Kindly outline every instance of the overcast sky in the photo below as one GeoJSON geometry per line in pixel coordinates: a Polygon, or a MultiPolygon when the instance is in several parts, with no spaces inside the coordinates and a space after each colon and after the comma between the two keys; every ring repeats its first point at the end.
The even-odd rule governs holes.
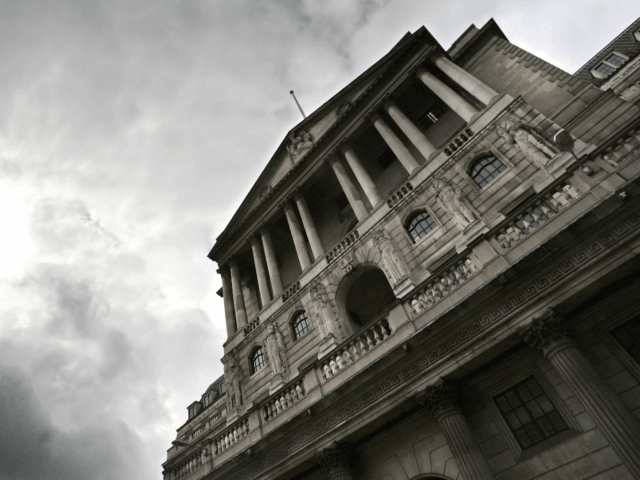
{"type": "Polygon", "coordinates": [[[407,32],[425,25],[446,49],[472,23],[480,27],[493,16],[510,41],[572,73],[640,15],[638,0],[522,1],[326,0],[290,1],[104,0],[0,1],[0,293],[0,480],[148,480],[161,478],[161,465],[176,429],[186,421],[186,409],[222,371],[222,344],[225,338],[222,300],[214,294],[221,284],[206,254],[288,130],[301,119],[288,91],[293,89],[309,114],[391,48],[407,32]]]}

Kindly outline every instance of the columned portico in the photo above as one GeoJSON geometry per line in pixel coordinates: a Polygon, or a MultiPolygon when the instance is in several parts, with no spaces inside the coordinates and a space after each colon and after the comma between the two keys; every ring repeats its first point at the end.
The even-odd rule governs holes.
{"type": "Polygon", "coordinates": [[[317,259],[321,257],[325,254],[325,250],[318,233],[317,228],[303,194],[299,191],[297,191],[294,198],[296,204],[313,253],[314,259],[317,259]]]}
{"type": "Polygon", "coordinates": [[[368,215],[368,211],[356,188],[341,161],[336,156],[331,156],[328,160],[340,184],[342,189],[358,220],[362,219],[368,215]]]}
{"type": "Polygon", "coordinates": [[[264,226],[259,231],[263,244],[270,281],[274,298],[282,294],[283,290],[283,285],[279,268],[270,233],[264,226]]]}
{"type": "Polygon", "coordinates": [[[246,310],[242,288],[240,274],[238,265],[235,259],[233,259],[229,262],[233,295],[236,318],[236,324],[237,328],[244,328],[247,324],[247,317],[246,310]]]}
{"type": "Polygon", "coordinates": [[[520,333],[529,345],[543,353],[546,358],[575,393],[601,433],[605,437],[634,477],[640,479],[640,421],[620,398],[611,389],[600,376],[586,357],[579,349],[573,340],[564,320],[553,312],[548,312],[544,317],[533,320],[529,326],[520,333]]]}
{"type": "Polygon", "coordinates": [[[329,475],[330,480],[353,480],[351,469],[349,463],[351,454],[351,450],[348,445],[339,443],[334,446],[323,449],[318,455],[318,459],[329,475]]]}
{"type": "Polygon", "coordinates": [[[221,275],[222,281],[222,287],[227,334],[230,338],[237,330],[234,309],[233,293],[230,275],[227,267],[221,266],[222,267],[216,271],[221,275]]]}
{"type": "Polygon", "coordinates": [[[293,208],[289,201],[285,201],[281,206],[285,213],[299,261],[301,268],[303,271],[309,267],[311,263],[307,249],[305,237],[297,217],[293,208]]]}
{"type": "Polygon", "coordinates": [[[444,83],[425,68],[421,67],[417,72],[418,78],[444,102],[463,119],[468,123],[474,114],[478,113],[479,110],[444,83]]]}
{"type": "Polygon", "coordinates": [[[420,165],[402,141],[384,121],[380,115],[374,113],[369,116],[371,122],[376,129],[404,167],[408,173],[412,173],[416,169],[420,167],[420,165]]]}
{"type": "Polygon", "coordinates": [[[341,147],[342,152],[366,195],[369,200],[374,207],[383,201],[383,198],[369,174],[364,167],[351,146],[346,144],[341,147]]]}
{"type": "Polygon", "coordinates": [[[250,240],[251,244],[256,273],[261,301],[263,307],[271,301],[266,265],[261,246],[260,238],[256,235],[252,235],[250,240]]]}
{"type": "Polygon", "coordinates": [[[442,71],[459,85],[487,106],[493,98],[499,94],[468,72],[460,67],[450,60],[442,52],[435,60],[435,65],[442,71]]]}
{"type": "Polygon", "coordinates": [[[393,101],[389,100],[384,102],[384,107],[389,115],[418,150],[427,160],[430,155],[437,150],[434,146],[420,130],[400,109],[393,101]]]}
{"type": "Polygon", "coordinates": [[[469,426],[458,405],[457,394],[453,386],[445,382],[441,384],[427,387],[424,394],[420,399],[422,403],[436,419],[444,434],[461,471],[465,479],[476,480],[495,480],[495,476],[481,450],[473,437],[469,426]]]}

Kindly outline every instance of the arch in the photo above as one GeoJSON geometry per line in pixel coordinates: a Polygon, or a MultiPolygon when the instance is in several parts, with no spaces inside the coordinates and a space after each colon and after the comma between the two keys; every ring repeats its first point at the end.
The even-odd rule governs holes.
{"type": "Polygon", "coordinates": [[[397,299],[385,274],[378,265],[367,262],[358,264],[354,272],[344,277],[341,281],[336,292],[336,303],[340,317],[349,330],[349,334],[353,334],[380,314],[388,309],[397,299]]]}
{"type": "Polygon", "coordinates": [[[421,239],[425,237],[428,233],[434,230],[438,226],[434,218],[426,209],[422,208],[414,211],[408,215],[403,223],[405,229],[414,243],[416,243],[421,239]]]}
{"type": "Polygon", "coordinates": [[[249,364],[251,376],[264,368],[266,364],[264,352],[261,346],[255,346],[252,350],[249,356],[249,364]]]}
{"type": "Polygon", "coordinates": [[[507,166],[494,153],[488,153],[476,158],[468,167],[468,174],[480,188],[483,188],[489,184],[503,172],[507,170],[507,166]]]}
{"type": "Polygon", "coordinates": [[[297,310],[291,317],[289,323],[291,327],[292,337],[294,341],[297,340],[308,333],[311,329],[311,325],[305,310],[297,310]]]}

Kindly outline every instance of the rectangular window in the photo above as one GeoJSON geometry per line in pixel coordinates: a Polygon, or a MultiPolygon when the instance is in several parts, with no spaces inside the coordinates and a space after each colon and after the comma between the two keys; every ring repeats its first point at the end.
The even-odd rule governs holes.
{"type": "Polygon", "coordinates": [[[615,69],[616,68],[612,66],[605,63],[602,63],[596,67],[596,70],[604,75],[609,76],[615,69]]]}
{"type": "Polygon", "coordinates": [[[640,317],[635,318],[630,320],[621,325],[610,332],[618,342],[631,356],[640,365],[640,317]]]}
{"type": "Polygon", "coordinates": [[[339,194],[334,200],[336,206],[339,211],[341,211],[349,205],[348,199],[344,193],[339,194]]]}
{"type": "Polygon", "coordinates": [[[434,105],[421,116],[418,120],[423,127],[427,129],[437,122],[442,116],[444,114],[444,110],[438,105],[434,105]]]}
{"type": "Polygon", "coordinates": [[[536,378],[531,376],[493,399],[520,446],[524,450],[540,443],[568,429],[568,426],[543,390],[536,378]]]}
{"type": "Polygon", "coordinates": [[[626,60],[625,58],[617,54],[613,53],[608,57],[604,60],[608,63],[612,64],[613,66],[618,67],[622,65],[626,60]]]}
{"type": "Polygon", "coordinates": [[[393,153],[390,149],[386,149],[384,153],[377,158],[377,161],[380,166],[383,170],[387,169],[396,159],[395,155],[393,153]]]}

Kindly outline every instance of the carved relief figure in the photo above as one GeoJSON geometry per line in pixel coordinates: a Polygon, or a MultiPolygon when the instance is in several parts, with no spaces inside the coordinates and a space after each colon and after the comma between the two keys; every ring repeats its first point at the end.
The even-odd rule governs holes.
{"type": "Polygon", "coordinates": [[[549,160],[559,153],[559,152],[551,143],[547,141],[538,134],[529,126],[522,122],[519,122],[516,117],[511,116],[505,124],[496,128],[498,132],[510,144],[517,144],[521,151],[532,160],[542,166],[545,166],[549,160]]]}
{"type": "Polygon", "coordinates": [[[407,265],[394,244],[383,228],[374,235],[374,243],[381,251],[383,264],[390,278],[392,286],[409,276],[409,271],[407,265]]]}
{"type": "Polygon", "coordinates": [[[313,140],[311,134],[304,130],[300,130],[297,135],[294,131],[290,135],[291,144],[287,145],[287,150],[292,157],[297,157],[313,145],[313,140]]]}
{"type": "Polygon", "coordinates": [[[463,231],[472,223],[476,220],[475,216],[467,204],[465,199],[460,189],[452,185],[443,179],[439,179],[435,184],[435,188],[437,192],[437,204],[452,216],[459,227],[463,231]]]}
{"type": "Polygon", "coordinates": [[[278,375],[286,372],[287,366],[287,359],[283,335],[281,333],[274,324],[267,325],[267,336],[265,342],[265,349],[273,374],[278,375]]]}
{"type": "Polygon", "coordinates": [[[329,336],[336,336],[334,327],[335,323],[335,316],[331,305],[327,297],[322,284],[318,284],[311,289],[311,298],[313,303],[314,313],[314,319],[320,331],[322,338],[329,336]]]}
{"type": "Polygon", "coordinates": [[[243,374],[240,366],[235,357],[230,356],[227,362],[225,370],[225,385],[227,389],[227,410],[229,411],[238,405],[242,405],[243,403],[241,387],[241,383],[243,380],[243,374]]]}

